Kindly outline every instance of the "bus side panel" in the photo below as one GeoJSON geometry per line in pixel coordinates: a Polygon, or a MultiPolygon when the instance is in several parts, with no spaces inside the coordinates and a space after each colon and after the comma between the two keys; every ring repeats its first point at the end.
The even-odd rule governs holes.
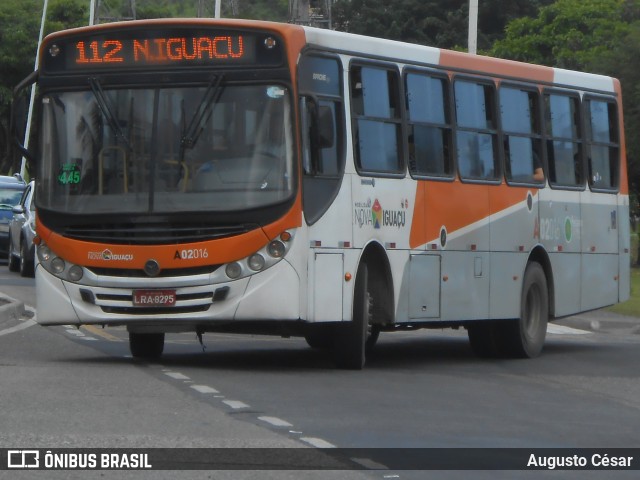
{"type": "Polygon", "coordinates": [[[555,316],[559,317],[574,314],[580,311],[581,293],[581,283],[582,223],[580,199],[580,192],[547,188],[540,190],[538,234],[540,242],[549,254],[552,268],[555,304],[554,308],[555,316]]]}
{"type": "Polygon", "coordinates": [[[581,296],[581,255],[570,253],[550,253],[549,257],[553,274],[553,282],[555,289],[555,304],[554,309],[556,318],[574,314],[580,312],[581,296]]]}
{"type": "Polygon", "coordinates": [[[595,309],[614,304],[618,301],[618,277],[619,263],[618,256],[614,254],[588,254],[586,253],[582,255],[581,294],[581,310],[586,311],[595,309]]]}
{"type": "Polygon", "coordinates": [[[590,191],[581,192],[582,224],[582,267],[581,310],[590,310],[613,304],[618,301],[619,294],[618,290],[619,266],[617,255],[619,247],[619,240],[618,227],[619,223],[617,199],[616,195],[603,193],[594,193],[590,191]]]}
{"type": "Polygon", "coordinates": [[[343,285],[344,259],[342,253],[323,253],[315,252],[312,265],[313,271],[312,275],[313,281],[312,288],[310,292],[312,315],[310,319],[317,322],[330,322],[341,321],[343,318],[343,285]]]}
{"type": "Polygon", "coordinates": [[[523,272],[525,271],[528,253],[500,252],[491,252],[491,259],[490,305],[490,319],[511,319],[520,317],[520,306],[522,287],[523,272]]]}
{"type": "Polygon", "coordinates": [[[490,189],[490,197],[492,213],[490,225],[491,233],[491,256],[490,319],[497,319],[519,318],[520,308],[522,282],[527,260],[531,251],[538,242],[539,199],[538,190],[520,187],[503,186],[490,189]]]}
{"type": "Polygon", "coordinates": [[[480,184],[468,184],[457,181],[451,182],[427,182],[426,187],[426,228],[429,244],[436,244],[442,249],[441,276],[441,320],[450,321],[484,319],[488,318],[489,312],[490,258],[490,217],[489,190],[492,186],[480,184]]]}
{"type": "Polygon", "coordinates": [[[448,321],[485,319],[489,318],[489,302],[490,254],[486,252],[472,252],[448,251],[442,254],[442,301],[441,306],[442,320],[448,321]]]}
{"type": "Polygon", "coordinates": [[[441,259],[440,255],[419,255],[410,255],[409,267],[408,294],[408,316],[410,320],[419,319],[436,318],[440,317],[440,267],[441,259]]]}

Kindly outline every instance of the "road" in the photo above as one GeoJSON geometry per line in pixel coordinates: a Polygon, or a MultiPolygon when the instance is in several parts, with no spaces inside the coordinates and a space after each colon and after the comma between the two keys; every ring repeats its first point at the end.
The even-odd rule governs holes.
{"type": "MultiPolygon", "coordinates": [[[[640,338],[638,325],[626,318],[597,313],[570,318],[550,328],[543,356],[534,360],[480,360],[473,356],[464,331],[429,331],[383,334],[364,371],[356,372],[335,370],[327,354],[308,348],[303,339],[209,334],[204,335],[204,351],[194,334],[168,335],[163,358],[158,363],[134,361],[129,355],[126,330],[35,326],[7,332],[7,326],[0,326],[0,448],[127,447],[366,447],[385,448],[498,447],[537,448],[545,447],[640,448],[640,338]]],[[[503,472],[411,471],[375,470],[330,472],[304,471],[181,472],[180,478],[364,478],[437,479],[480,478],[637,478],[637,472],[503,472]]],[[[23,280],[0,266],[0,292],[34,306],[33,280],[23,280]]],[[[175,472],[136,472],[138,478],[175,478],[175,472]]],[[[89,472],[72,472],[85,479],[89,472]]],[[[75,478],[67,473],[56,478],[75,478]]]]}

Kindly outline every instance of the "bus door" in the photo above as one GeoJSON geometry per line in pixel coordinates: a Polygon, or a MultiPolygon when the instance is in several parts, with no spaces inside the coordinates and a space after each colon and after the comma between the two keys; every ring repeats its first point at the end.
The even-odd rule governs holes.
{"type": "Polygon", "coordinates": [[[342,90],[342,67],[339,57],[316,54],[307,54],[301,57],[298,67],[299,99],[303,166],[303,208],[311,247],[309,259],[308,312],[309,319],[313,321],[339,321],[346,317],[343,311],[344,283],[344,249],[352,246],[351,216],[347,214],[351,198],[349,185],[343,186],[345,162],[344,141],[344,120],[342,90]]]}

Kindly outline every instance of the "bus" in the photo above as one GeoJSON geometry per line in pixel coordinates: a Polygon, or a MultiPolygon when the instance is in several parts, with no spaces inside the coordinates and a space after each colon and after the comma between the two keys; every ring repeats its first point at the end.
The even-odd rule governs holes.
{"type": "Polygon", "coordinates": [[[151,360],[162,355],[167,332],[223,332],[304,337],[311,347],[328,350],[339,368],[361,369],[380,333],[425,328],[465,328],[473,352],[484,357],[537,357],[542,351],[549,321],[625,301],[629,296],[630,249],[629,206],[620,82],[613,78],[296,25],[247,20],[165,19],[106,24],[52,33],[42,42],[39,69],[18,87],[17,92],[36,82],[38,142],[29,155],[36,172],[37,241],[37,321],[43,325],[126,327],[132,356],[151,360]]]}

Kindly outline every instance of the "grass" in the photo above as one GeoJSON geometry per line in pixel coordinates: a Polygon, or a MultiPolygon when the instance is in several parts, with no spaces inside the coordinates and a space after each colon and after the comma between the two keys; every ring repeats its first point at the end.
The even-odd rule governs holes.
{"type": "Polygon", "coordinates": [[[631,295],[629,300],[623,303],[618,304],[611,307],[608,310],[616,313],[629,316],[640,317],[640,268],[636,267],[631,269],[631,295]]]}

